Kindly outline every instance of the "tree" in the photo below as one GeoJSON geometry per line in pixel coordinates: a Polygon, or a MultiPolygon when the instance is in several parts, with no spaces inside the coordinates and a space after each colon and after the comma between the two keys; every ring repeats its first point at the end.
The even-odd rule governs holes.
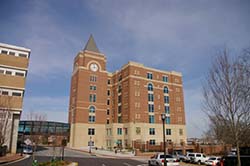
{"type": "MultiPolygon", "coordinates": [[[[47,119],[47,114],[43,113],[30,111],[31,112],[27,112],[25,115],[25,119],[27,120],[36,121],[46,121],[47,119]]],[[[36,135],[33,133],[31,133],[30,136],[30,138],[35,145],[37,145],[42,138],[40,137],[42,136],[36,135]]],[[[45,135],[43,135],[43,137],[48,137],[45,135]]]]}
{"type": "Polygon", "coordinates": [[[223,141],[225,143],[229,143],[235,146],[237,150],[238,166],[241,166],[240,155],[240,146],[250,144],[249,138],[250,128],[250,56],[250,52],[248,48],[242,56],[238,56],[234,59],[230,58],[229,53],[226,49],[217,57],[212,66],[209,72],[205,83],[203,86],[204,106],[204,110],[208,117],[211,123],[210,129],[214,135],[219,141],[223,141]]]}
{"type": "Polygon", "coordinates": [[[27,120],[38,121],[46,121],[47,119],[47,114],[43,113],[30,111],[31,112],[27,112],[25,115],[25,119],[27,120]]]}
{"type": "Polygon", "coordinates": [[[7,135],[8,124],[11,114],[11,97],[9,96],[0,96],[0,147],[4,145],[2,144],[5,144],[8,138],[7,135]]]}

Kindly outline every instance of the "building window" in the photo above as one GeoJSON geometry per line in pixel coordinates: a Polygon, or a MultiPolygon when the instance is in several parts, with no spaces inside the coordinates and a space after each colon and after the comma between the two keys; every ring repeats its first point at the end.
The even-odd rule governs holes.
{"type": "Polygon", "coordinates": [[[2,91],[2,95],[9,95],[8,91],[2,91]]]}
{"type": "Polygon", "coordinates": [[[90,82],[96,82],[97,81],[97,77],[95,76],[90,76],[90,82]]]}
{"type": "Polygon", "coordinates": [[[122,128],[117,128],[117,135],[122,135],[122,128]]]}
{"type": "Polygon", "coordinates": [[[148,101],[154,101],[154,97],[153,94],[148,94],[148,101]]]}
{"type": "Polygon", "coordinates": [[[110,90],[107,90],[107,95],[110,96],[110,90]]]}
{"type": "Polygon", "coordinates": [[[170,117],[166,117],[166,124],[170,124],[170,117]]]}
{"type": "Polygon", "coordinates": [[[154,112],[154,105],[152,104],[148,104],[148,112],[154,112]]]}
{"type": "Polygon", "coordinates": [[[22,93],[14,92],[13,91],[12,96],[16,96],[21,97],[22,95],[22,93]]]}
{"type": "Polygon", "coordinates": [[[151,145],[155,145],[156,143],[156,141],[154,140],[149,140],[149,144],[151,145]]]}
{"type": "Polygon", "coordinates": [[[168,87],[165,86],[164,89],[164,93],[169,93],[168,87]]]}
{"type": "Polygon", "coordinates": [[[19,57],[22,57],[27,58],[27,55],[25,54],[19,53],[19,57]]]}
{"type": "Polygon", "coordinates": [[[93,128],[88,128],[88,135],[95,135],[95,129],[93,128]]]}
{"type": "Polygon", "coordinates": [[[107,82],[108,84],[108,86],[111,82],[109,78],[107,82]]]}
{"type": "Polygon", "coordinates": [[[120,106],[122,105],[118,106],[118,113],[121,113],[122,111],[122,106],[120,106]]]}
{"type": "Polygon", "coordinates": [[[120,116],[118,116],[118,123],[122,123],[122,117],[120,116]]]}
{"type": "Polygon", "coordinates": [[[111,110],[107,109],[107,115],[110,115],[110,111],[111,110]]]}
{"type": "Polygon", "coordinates": [[[149,135],[155,135],[155,128],[149,128],[149,135]]]}
{"type": "Polygon", "coordinates": [[[9,52],[9,55],[15,56],[15,52],[9,52]]]}
{"type": "Polygon", "coordinates": [[[108,98],[107,103],[107,105],[110,105],[110,100],[108,98]]]}
{"type": "Polygon", "coordinates": [[[95,116],[89,116],[89,122],[95,122],[95,116]]]}
{"type": "Polygon", "coordinates": [[[122,101],[122,96],[120,94],[118,97],[118,103],[121,103],[122,101]]]}
{"type": "Polygon", "coordinates": [[[148,91],[153,91],[153,86],[150,82],[148,85],[148,91]]]}
{"type": "Polygon", "coordinates": [[[24,74],[25,73],[16,72],[15,75],[18,76],[22,76],[23,78],[24,74]]]}
{"type": "Polygon", "coordinates": [[[165,106],[165,112],[166,114],[170,114],[170,107],[169,106],[165,106]]]}
{"type": "Polygon", "coordinates": [[[6,73],[4,74],[11,75],[12,75],[12,72],[10,71],[6,71],[6,73]]]}
{"type": "Polygon", "coordinates": [[[122,75],[119,75],[118,81],[121,81],[122,79],[122,75]]]}
{"type": "Polygon", "coordinates": [[[5,50],[2,50],[1,53],[3,54],[7,54],[9,52],[5,50]]]}
{"type": "Polygon", "coordinates": [[[164,96],[164,103],[167,103],[168,105],[169,101],[169,96],[164,96]]]}
{"type": "Polygon", "coordinates": [[[179,135],[182,136],[183,134],[183,129],[179,129],[179,135]]]}
{"type": "Polygon", "coordinates": [[[90,106],[89,109],[90,114],[91,113],[95,113],[95,107],[94,106],[90,106]]]}
{"type": "Polygon", "coordinates": [[[90,86],[90,90],[96,90],[96,86],[90,86]]]}
{"type": "Polygon", "coordinates": [[[164,76],[162,77],[164,82],[168,82],[168,77],[166,76],[164,76]]]}
{"type": "Polygon", "coordinates": [[[118,93],[121,93],[122,89],[121,85],[119,85],[118,88],[118,93]]]}
{"type": "Polygon", "coordinates": [[[147,78],[149,79],[153,79],[153,74],[151,73],[147,73],[147,78]]]}
{"type": "Polygon", "coordinates": [[[149,123],[154,123],[154,115],[149,115],[149,123]]]}
{"type": "Polygon", "coordinates": [[[166,129],[166,135],[171,135],[171,129],[166,129]]]}
{"type": "Polygon", "coordinates": [[[109,121],[109,119],[107,119],[106,124],[107,124],[111,123],[109,121]]]}
{"type": "Polygon", "coordinates": [[[89,101],[92,102],[96,102],[96,95],[94,94],[90,94],[89,97],[89,101]]]}

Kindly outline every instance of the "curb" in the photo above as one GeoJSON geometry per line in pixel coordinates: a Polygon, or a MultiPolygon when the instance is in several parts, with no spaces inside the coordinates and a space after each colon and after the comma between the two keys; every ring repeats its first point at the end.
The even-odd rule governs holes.
{"type": "Polygon", "coordinates": [[[98,156],[109,157],[116,158],[131,159],[138,159],[138,157],[136,156],[123,156],[111,155],[105,154],[93,153],[95,152],[90,153],[86,150],[79,149],[75,149],[67,147],[68,149],[77,151],[82,152],[84,152],[90,154],[92,156],[98,156]]]}
{"type": "Polygon", "coordinates": [[[30,157],[28,156],[24,156],[26,155],[22,156],[21,156],[17,158],[10,160],[6,161],[2,161],[2,163],[0,160],[0,165],[4,165],[9,163],[13,163],[24,160],[25,159],[30,157]]]}
{"type": "Polygon", "coordinates": [[[25,158],[25,156],[22,156],[18,157],[8,160],[9,159],[1,161],[0,159],[0,164],[3,164],[11,162],[17,161],[21,159],[25,158]]]}

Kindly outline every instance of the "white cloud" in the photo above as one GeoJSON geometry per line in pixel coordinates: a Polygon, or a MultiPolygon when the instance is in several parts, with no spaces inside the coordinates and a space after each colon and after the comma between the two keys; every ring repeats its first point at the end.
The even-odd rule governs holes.
{"type": "Polygon", "coordinates": [[[24,38],[24,45],[31,49],[31,55],[29,69],[29,74],[34,75],[41,77],[59,75],[71,72],[73,61],[75,55],[77,50],[72,49],[72,46],[76,47],[80,45],[82,41],[72,35],[72,31],[66,30],[64,26],[57,21],[55,17],[56,13],[54,9],[47,3],[43,1],[32,1],[32,6],[28,13],[21,15],[20,18],[26,26],[28,33],[26,38],[24,38]]]}
{"type": "Polygon", "coordinates": [[[249,23],[248,19],[241,10],[241,7],[232,2],[227,3],[223,2],[206,2],[190,1],[189,3],[185,3],[178,1],[157,1],[160,3],[156,3],[152,1],[128,1],[124,2],[110,1],[91,1],[89,5],[93,12],[101,18],[106,20],[110,20],[118,25],[124,30],[129,32],[129,34],[134,41],[133,46],[139,51],[139,55],[134,55],[137,61],[153,66],[169,66],[178,70],[185,71],[193,69],[193,64],[197,62],[204,64],[209,58],[208,50],[213,51],[214,47],[228,45],[234,47],[243,47],[249,44],[249,38],[247,37],[249,33],[249,23]],[[237,31],[235,28],[237,25],[237,31]]]}

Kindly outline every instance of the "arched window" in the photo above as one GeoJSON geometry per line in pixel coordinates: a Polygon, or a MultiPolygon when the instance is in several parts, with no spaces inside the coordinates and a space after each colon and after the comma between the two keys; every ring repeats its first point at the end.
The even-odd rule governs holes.
{"type": "Polygon", "coordinates": [[[89,111],[91,113],[95,113],[95,107],[94,106],[90,106],[89,111]]]}
{"type": "Polygon", "coordinates": [[[164,93],[168,93],[169,91],[168,92],[168,87],[165,86],[164,89],[164,93]]]}
{"type": "Polygon", "coordinates": [[[148,85],[148,91],[153,91],[153,86],[150,82],[148,85]]]}

